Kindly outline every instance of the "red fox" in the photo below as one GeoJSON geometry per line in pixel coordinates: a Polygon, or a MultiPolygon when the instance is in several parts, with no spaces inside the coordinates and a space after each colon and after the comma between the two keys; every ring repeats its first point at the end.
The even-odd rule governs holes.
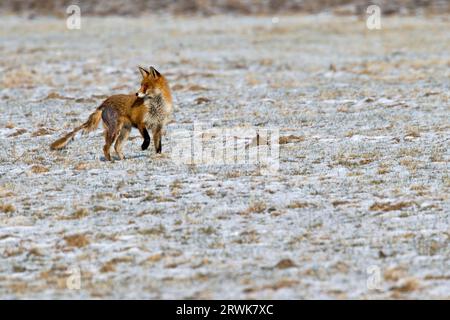
{"type": "Polygon", "coordinates": [[[106,160],[111,161],[110,150],[111,145],[115,142],[114,148],[119,158],[124,159],[122,151],[123,143],[127,140],[132,127],[137,128],[144,139],[141,149],[146,150],[150,143],[150,137],[146,128],[152,129],[153,140],[156,153],[162,153],[162,148],[161,137],[163,128],[170,119],[172,112],[172,99],[169,86],[165,77],[157,71],[154,67],[150,67],[149,70],[139,67],[142,77],[141,86],[138,92],[134,95],[128,95],[122,94],[110,96],[91,114],[86,122],[61,138],[52,143],[50,147],[53,150],[58,150],[64,148],[77,132],[81,130],[86,133],[95,130],[98,126],[101,118],[103,121],[104,127],[105,143],[103,150],[106,160]]]}

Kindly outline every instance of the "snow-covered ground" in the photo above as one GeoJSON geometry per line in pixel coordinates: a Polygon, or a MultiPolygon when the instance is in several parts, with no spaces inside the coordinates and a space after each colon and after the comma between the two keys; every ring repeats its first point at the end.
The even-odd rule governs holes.
{"type": "Polygon", "coordinates": [[[148,16],[140,18],[82,18],[82,30],[68,30],[63,19],[38,18],[30,20],[2,16],[0,39],[0,298],[288,298],[450,298],[450,171],[450,90],[449,17],[407,18],[383,18],[381,31],[367,31],[364,20],[350,17],[310,16],[184,18],[148,16]],[[163,156],[140,150],[141,138],[136,130],[124,149],[126,161],[103,162],[101,130],[75,140],[62,152],[51,152],[48,144],[86,119],[108,94],[135,92],[140,85],[137,65],[154,65],[170,80],[176,105],[174,118],[163,141],[163,156]],[[184,164],[172,159],[171,146],[177,127],[203,123],[215,128],[270,128],[279,130],[279,171],[267,176],[251,166],[184,164]]]}

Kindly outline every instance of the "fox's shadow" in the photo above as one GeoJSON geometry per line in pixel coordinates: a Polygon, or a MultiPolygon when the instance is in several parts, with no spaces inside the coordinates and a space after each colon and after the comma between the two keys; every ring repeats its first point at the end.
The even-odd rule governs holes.
{"type": "MultiPolygon", "coordinates": [[[[117,156],[112,156],[112,161],[110,162],[122,161],[124,161],[134,159],[138,159],[148,157],[148,154],[135,154],[137,155],[128,156],[124,156],[126,157],[122,160],[117,156]]],[[[101,156],[100,159],[100,161],[105,162],[109,162],[104,156],[101,156]]]]}

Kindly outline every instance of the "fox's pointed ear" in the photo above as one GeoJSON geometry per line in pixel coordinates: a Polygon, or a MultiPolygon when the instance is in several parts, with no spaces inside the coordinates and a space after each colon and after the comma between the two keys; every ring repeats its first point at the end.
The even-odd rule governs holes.
{"type": "Polygon", "coordinates": [[[138,66],[138,68],[143,78],[147,77],[150,73],[149,71],[140,66],[138,66]]]}
{"type": "Polygon", "coordinates": [[[152,66],[148,69],[150,70],[150,74],[155,78],[158,78],[162,75],[152,66]]]}

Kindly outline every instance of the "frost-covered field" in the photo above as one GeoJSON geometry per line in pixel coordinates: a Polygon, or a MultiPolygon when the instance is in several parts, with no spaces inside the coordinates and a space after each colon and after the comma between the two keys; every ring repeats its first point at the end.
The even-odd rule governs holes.
{"type": "Polygon", "coordinates": [[[443,17],[417,18],[382,18],[382,31],[367,31],[363,19],[322,16],[281,17],[276,25],[270,17],[169,18],[152,16],[143,18],[83,18],[81,30],[66,30],[65,20],[47,19],[24,20],[2,16],[0,54],[0,298],[290,298],[450,298],[450,175],[449,171],[450,117],[450,53],[450,19],[443,17]],[[91,136],[78,138],[63,152],[50,152],[49,143],[86,119],[108,94],[136,92],[140,83],[137,65],[155,65],[170,80],[176,105],[174,119],[163,141],[163,156],[139,149],[142,140],[135,129],[124,149],[126,161],[103,162],[101,129],[91,136]],[[280,169],[276,175],[263,175],[257,170],[232,166],[177,165],[171,158],[169,136],[176,126],[196,123],[203,122],[219,128],[248,127],[280,129],[280,169]]]}

